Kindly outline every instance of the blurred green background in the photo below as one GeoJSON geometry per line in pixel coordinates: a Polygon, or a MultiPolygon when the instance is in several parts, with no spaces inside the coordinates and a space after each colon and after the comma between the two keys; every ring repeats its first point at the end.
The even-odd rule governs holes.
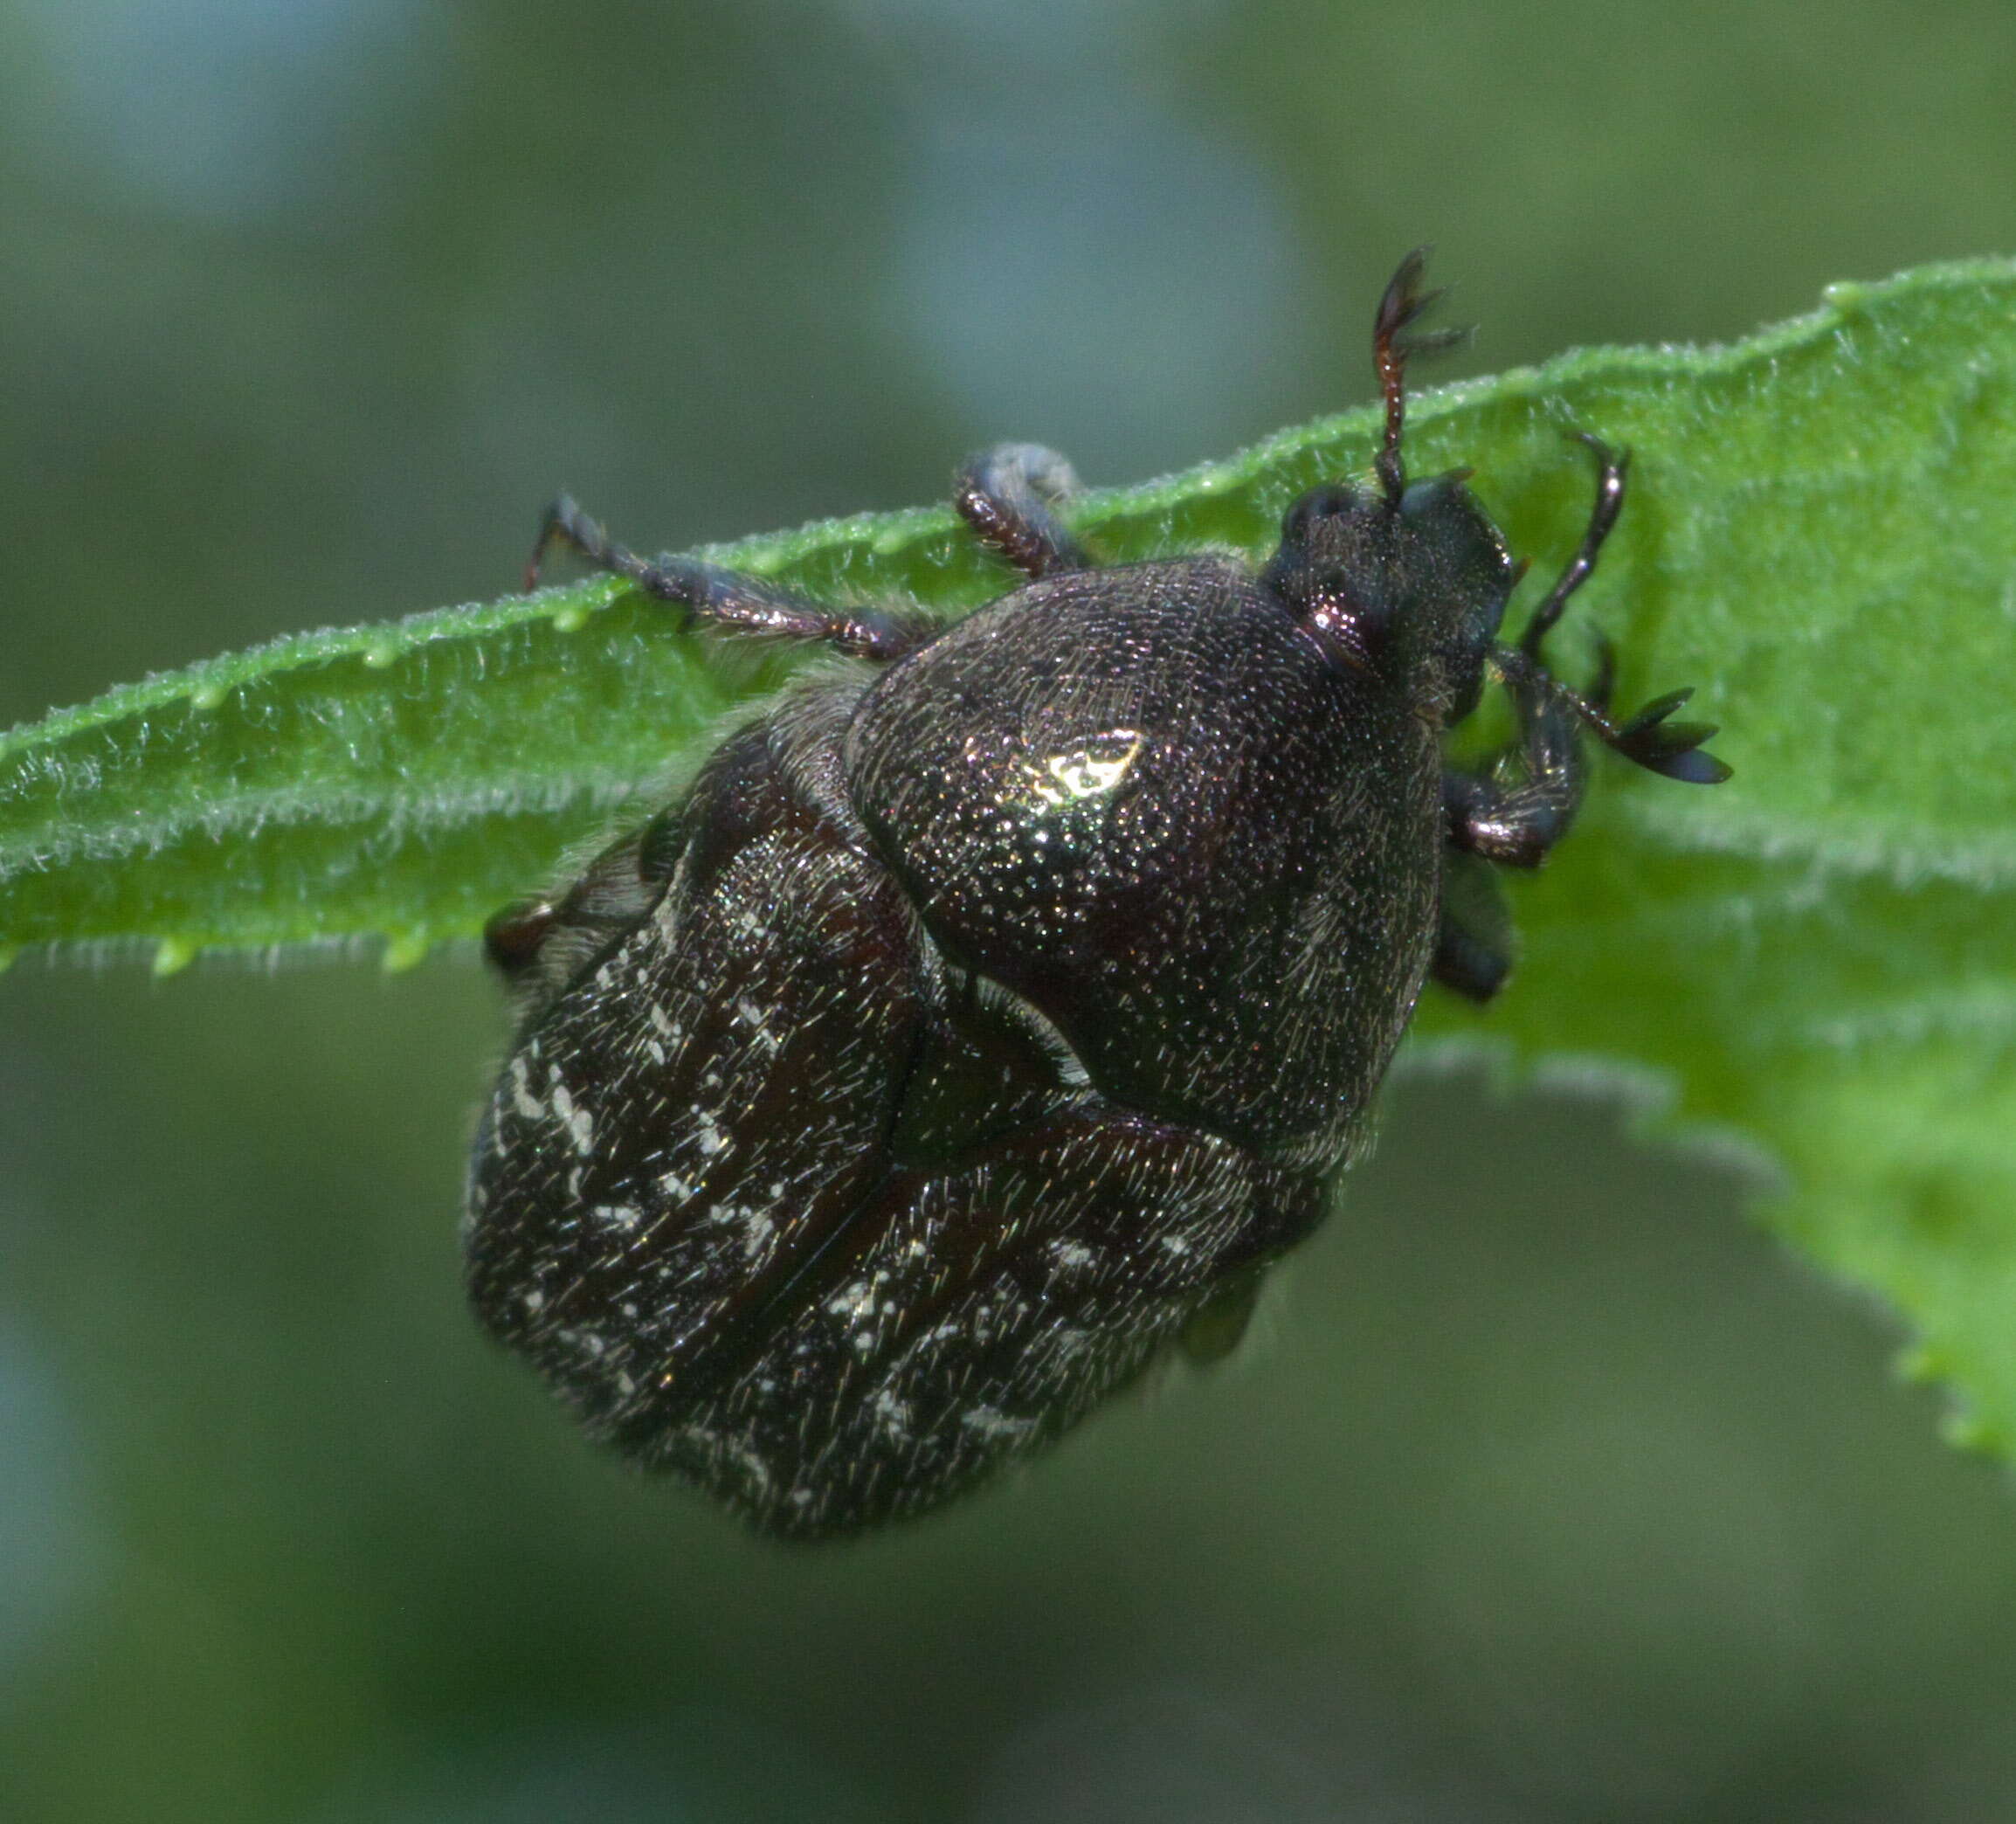
{"type": "MultiPolygon", "coordinates": [[[[176,979],[29,961],[0,983],[0,1818],[40,1821],[1105,1821],[1976,1820],[2016,1817],[2016,1509],[2000,1475],[1940,1445],[1933,1399],[1897,1384],[1892,1323],[1783,1257],[1742,1213],[1769,1169],[1731,1148],[1632,1137],[1659,1089],[1583,1066],[1502,1095],[1474,1064],[1417,1057],[1393,1086],[1381,1150],[1279,1282],[1240,1357],[1126,1399],[1024,1476],[927,1523],[839,1550],[782,1551],[588,1448],[528,1375],[486,1347],[459,1305],[454,1232],[463,1143],[504,1028],[492,988],[466,954],[390,979],[365,964],[200,968],[176,979]]],[[[1368,311],[1399,252],[1425,238],[1482,333],[1445,377],[1537,359],[1575,342],[1719,339],[1808,307],[1825,281],[2016,245],[2016,16],[2004,4],[1461,3],[1413,10],[1311,0],[12,0],[0,8],[0,546],[10,642],[0,715],[20,721],[140,674],[281,632],[488,597],[510,587],[539,506],[565,484],[636,543],[673,545],[939,496],[960,453],[1003,436],[1053,441],[1095,482],[1138,480],[1368,395],[1368,311]]]]}

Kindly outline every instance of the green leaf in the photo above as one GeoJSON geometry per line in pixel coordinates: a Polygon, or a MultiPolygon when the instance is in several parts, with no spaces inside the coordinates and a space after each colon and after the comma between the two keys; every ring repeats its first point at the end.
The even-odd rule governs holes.
{"type": "MultiPolygon", "coordinates": [[[[1772,1219],[1814,1259],[1890,1296],[1920,1331],[1911,1365],[1964,1390],[1956,1434],[2006,1454],[2016,1429],[2016,265],[1979,262],[1833,291],[1823,310],[1725,349],[1596,350],[1418,398],[1408,433],[1415,472],[1466,464],[1515,546],[1549,568],[1571,552],[1589,506],[1589,458],[1567,433],[1584,427],[1636,450],[1633,501],[1571,623],[1616,639],[1626,705],[1690,682],[1736,778],[1709,791],[1605,763],[1575,838],[1516,897],[1525,959],[1510,992],[1482,1015],[1433,998],[1420,1021],[1427,1034],[1632,1061],[1671,1078],[1678,1117],[1761,1141],[1787,1168],[1772,1219]]],[[[604,579],[488,605],[293,639],[147,681],[8,736],[0,753],[0,942],[147,944],[169,967],[207,948],[383,937],[394,961],[475,931],[497,903],[538,885],[632,797],[654,806],[673,770],[740,697],[774,686],[785,662],[680,637],[653,605],[604,579]]],[[[1362,408],[1167,481],[1086,497],[1079,528],[1116,559],[1211,542],[1263,550],[1284,506],[1313,482],[1365,466],[1377,421],[1362,408]]],[[[857,517],[710,549],[706,556],[837,597],[908,591],[949,614],[1000,587],[941,509],[857,517]]]]}

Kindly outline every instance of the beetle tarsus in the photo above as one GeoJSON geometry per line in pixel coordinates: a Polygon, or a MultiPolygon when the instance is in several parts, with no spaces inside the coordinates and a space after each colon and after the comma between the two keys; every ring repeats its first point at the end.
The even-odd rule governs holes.
{"type": "Polygon", "coordinates": [[[977,538],[998,556],[1032,578],[1090,567],[1092,559],[1060,520],[1056,508],[1078,489],[1077,475],[1067,459],[1043,446],[1006,442],[980,453],[963,465],[956,477],[953,506],[977,538]]]}
{"type": "Polygon", "coordinates": [[[546,511],[526,574],[526,589],[536,589],[545,556],[556,542],[570,546],[592,566],[620,576],[645,592],[683,610],[682,625],[698,622],[749,634],[822,642],[847,655],[887,663],[927,641],[938,625],[925,615],[829,606],[763,578],[696,560],[670,556],[647,561],[616,542],[569,496],[563,495],[546,511]]]}

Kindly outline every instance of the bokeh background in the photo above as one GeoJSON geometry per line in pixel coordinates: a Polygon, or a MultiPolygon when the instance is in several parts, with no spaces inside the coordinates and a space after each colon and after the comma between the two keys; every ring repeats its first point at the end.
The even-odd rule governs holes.
{"type": "MultiPolygon", "coordinates": [[[[1999,1474],[1941,1445],[1935,1399],[1897,1381],[1891,1321],[1785,1258],[1745,1216],[1769,1164],[1648,1126],[1660,1088],[1581,1063],[1506,1089],[1460,1059],[1417,1057],[1392,1088],[1381,1150],[1279,1282],[1241,1355],[1126,1399],[1029,1474],[930,1523],[837,1550],[781,1551],[592,1451],[460,1309],[454,1237],[461,1150],[504,1021],[472,954],[388,978],[367,963],[146,972],[23,962],[0,985],[0,1817],[463,1824],[651,1821],[1988,1820],[2016,1816],[2016,1504],[1999,1474]]],[[[1541,358],[1576,342],[1721,339],[1810,306],[1825,281],[2016,245],[2016,10],[1923,0],[1446,1],[1433,9],[1289,0],[8,0],[0,6],[0,718],[271,634],[491,596],[510,586],[539,505],[564,483],[638,543],[673,545],[939,496],[958,454],[1006,435],[1057,443],[1094,482],[1138,480],[1368,395],[1367,313],[1398,253],[1426,238],[1482,333],[1448,377],[1541,358]]]]}

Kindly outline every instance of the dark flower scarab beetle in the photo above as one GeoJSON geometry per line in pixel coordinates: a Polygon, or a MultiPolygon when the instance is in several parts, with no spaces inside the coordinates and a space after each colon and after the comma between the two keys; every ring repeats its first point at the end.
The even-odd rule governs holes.
{"type": "Polygon", "coordinates": [[[521,1027],[474,1144],[469,1192],[469,1286],[487,1327],[534,1361],[599,1434],[650,1467],[678,1470],[774,1533],[828,1536],[931,1507],[1059,1434],[1177,1339],[1226,1334],[1262,1269],[1318,1223],[1426,977],[1482,1000],[1506,978],[1509,932],[1488,863],[1530,867],[1565,833],[1584,784],[1579,727],[1653,770],[1702,783],[1723,776],[1667,697],[1620,727],[1543,668],[1542,641],[1591,569],[1622,503],[1626,463],[1600,446],[1598,501],[1580,550],[1513,646],[1495,639],[1520,570],[1459,473],[1409,483],[1400,452],[1408,327],[1425,305],[1413,255],[1382,301],[1374,337],[1387,415],[1373,485],[1322,487],[1295,504],[1264,568],[1216,552],[1096,568],[1054,511],[1073,478],[1060,457],[1028,445],[993,449],[960,474],[955,504],[978,539],[1029,579],[958,624],[818,605],[760,580],[685,560],[639,561],[564,500],[549,512],[534,562],[557,539],[706,625],[818,640],[879,667],[802,683],[720,746],[681,801],[598,857],[565,893],[493,920],[488,947],[521,999],[521,1027]],[[1476,776],[1445,766],[1443,733],[1475,707],[1488,674],[1508,687],[1519,732],[1503,763],[1476,776]]]}

